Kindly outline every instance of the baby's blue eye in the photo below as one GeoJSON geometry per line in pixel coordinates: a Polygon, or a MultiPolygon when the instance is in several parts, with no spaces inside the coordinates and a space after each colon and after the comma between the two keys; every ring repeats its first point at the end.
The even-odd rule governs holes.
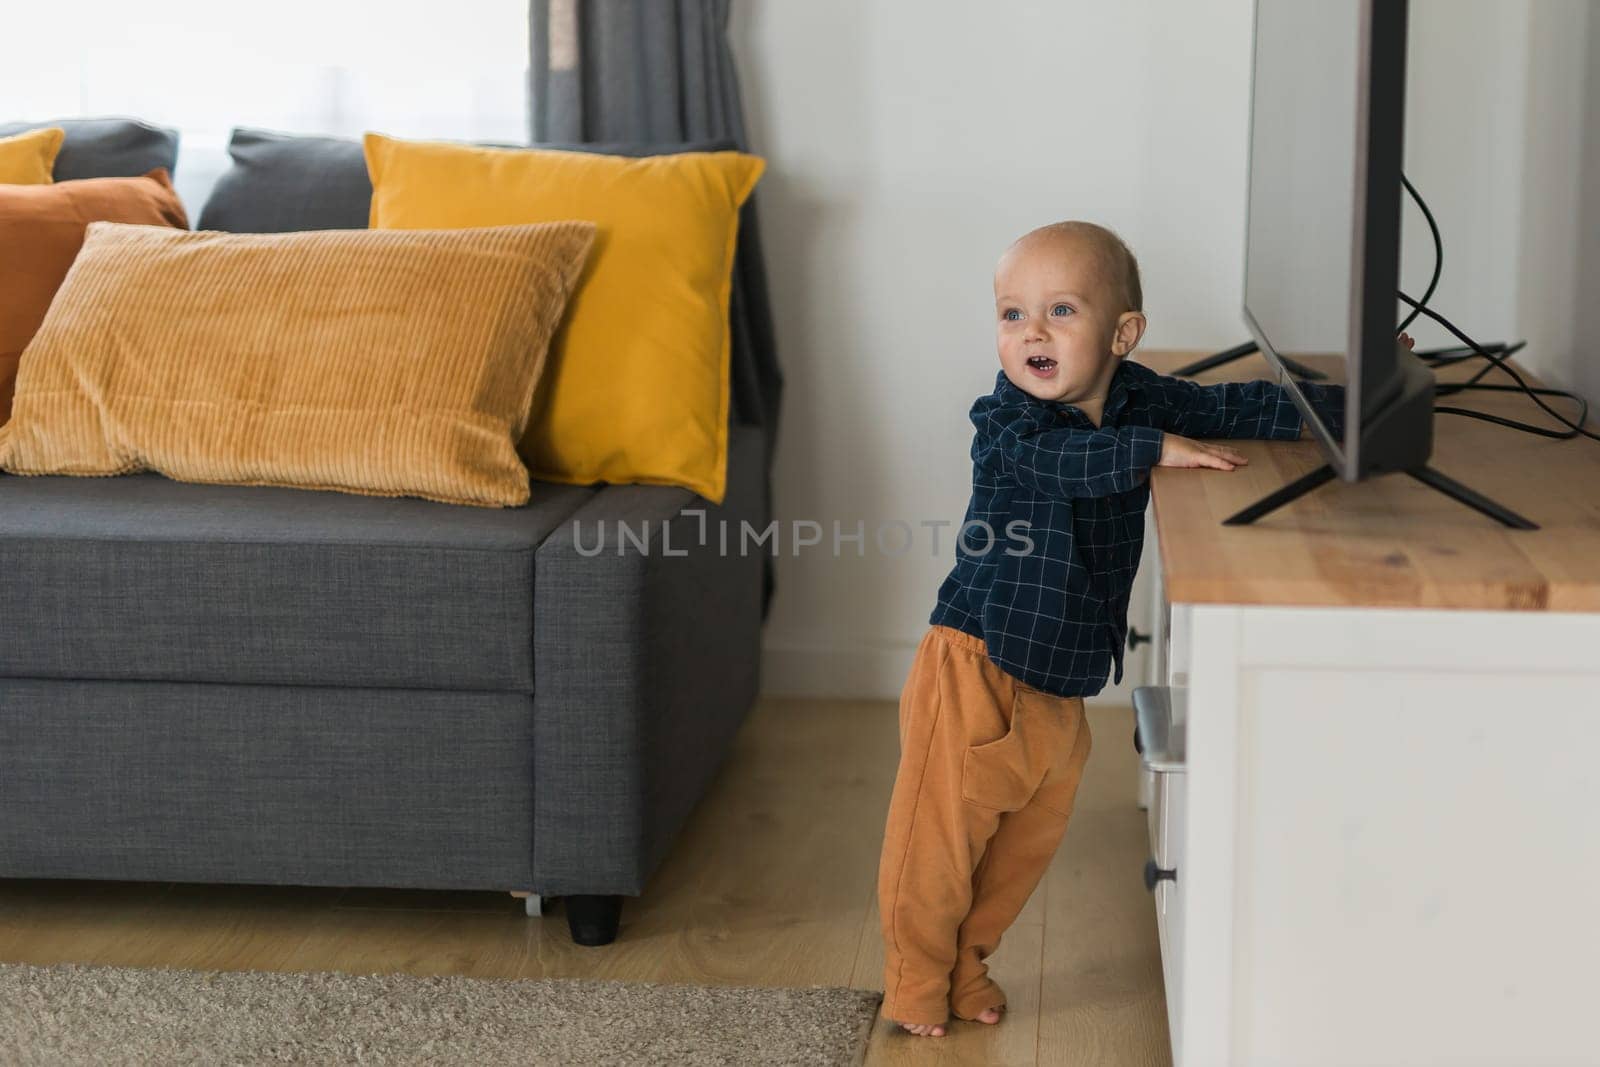
{"type": "Polygon", "coordinates": [[[1057,315],[1065,315],[1070,314],[1072,310],[1069,305],[1062,303],[1058,303],[1052,307],[1052,314],[1057,315]]]}
{"type": "Polygon", "coordinates": [[[1008,321],[1016,321],[1021,318],[1021,312],[1017,309],[1014,308],[1006,310],[1003,314],[1003,318],[1008,321]]]}

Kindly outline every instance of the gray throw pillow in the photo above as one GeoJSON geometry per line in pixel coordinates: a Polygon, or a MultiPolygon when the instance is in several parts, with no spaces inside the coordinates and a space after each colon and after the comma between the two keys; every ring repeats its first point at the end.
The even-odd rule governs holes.
{"type": "MultiPolygon", "coordinates": [[[[237,232],[281,232],[322,229],[360,229],[368,226],[372,190],[360,141],[331,137],[291,135],[256,129],[236,128],[228,146],[234,164],[218,180],[199,217],[197,229],[237,232]]],[[[734,150],[732,140],[697,143],[645,144],[545,144],[530,146],[490,144],[483,147],[534,147],[639,157],[687,152],[734,150]]]]}
{"type": "Polygon", "coordinates": [[[233,164],[217,180],[200,213],[196,229],[244,233],[270,233],[317,230],[366,228],[372,191],[360,142],[332,137],[288,135],[259,129],[235,128],[228,149],[233,164]]]}
{"type": "Polygon", "coordinates": [[[107,177],[138,177],[161,166],[175,173],[179,139],[178,131],[127,118],[89,118],[0,124],[0,138],[40,128],[58,126],[65,130],[65,139],[52,170],[55,181],[107,177]]]}

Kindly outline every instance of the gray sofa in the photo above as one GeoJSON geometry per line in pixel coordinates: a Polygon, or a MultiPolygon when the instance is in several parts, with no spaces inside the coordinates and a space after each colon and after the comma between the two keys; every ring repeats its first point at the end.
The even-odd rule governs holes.
{"type": "MultiPolygon", "coordinates": [[[[616,937],[621,897],[640,894],[722,761],[757,692],[761,624],[770,584],[763,554],[719,551],[718,524],[766,526],[771,424],[747,403],[733,413],[726,500],[715,506],[688,490],[656,486],[535,484],[527,507],[490,509],[302,490],[182,484],[149,474],[107,479],[0,477],[0,876],[501,890],[564,899],[575,939],[594,945],[616,937]]],[[[230,229],[284,229],[258,186],[235,203],[230,229]]]]}

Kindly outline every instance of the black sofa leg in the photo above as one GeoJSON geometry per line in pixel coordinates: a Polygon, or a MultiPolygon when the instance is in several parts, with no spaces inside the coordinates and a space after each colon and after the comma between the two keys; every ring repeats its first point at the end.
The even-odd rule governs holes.
{"type": "Polygon", "coordinates": [[[616,938],[619,930],[622,897],[618,895],[578,895],[565,897],[564,901],[571,937],[576,944],[587,946],[600,946],[612,943],[616,938]]]}

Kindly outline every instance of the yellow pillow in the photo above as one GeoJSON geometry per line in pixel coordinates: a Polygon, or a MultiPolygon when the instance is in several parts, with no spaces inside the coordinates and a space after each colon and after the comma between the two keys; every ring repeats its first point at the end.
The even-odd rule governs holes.
{"type": "Polygon", "coordinates": [[[49,184],[53,182],[52,174],[54,163],[65,137],[65,131],[59,127],[47,127],[0,139],[0,184],[49,184]]]}
{"type": "Polygon", "coordinates": [[[439,232],[325,231],[240,235],[96,221],[20,362],[12,419],[0,429],[0,467],[17,474],[116,475],[149,468],[181,481],[303,487],[481,505],[521,505],[529,499],[529,476],[516,451],[548,346],[595,235],[592,223],[570,222],[439,232]]]}
{"type": "Polygon", "coordinates": [[[739,209],[765,168],[762,158],[736,152],[692,153],[633,158],[571,151],[487,148],[450,143],[404,141],[369,133],[364,142],[373,193],[370,221],[374,229],[447,228],[585,218],[598,224],[596,249],[553,350],[520,450],[535,478],[564,483],[636,482],[685,486],[719,504],[725,495],[729,384],[728,305],[739,209]]]}

